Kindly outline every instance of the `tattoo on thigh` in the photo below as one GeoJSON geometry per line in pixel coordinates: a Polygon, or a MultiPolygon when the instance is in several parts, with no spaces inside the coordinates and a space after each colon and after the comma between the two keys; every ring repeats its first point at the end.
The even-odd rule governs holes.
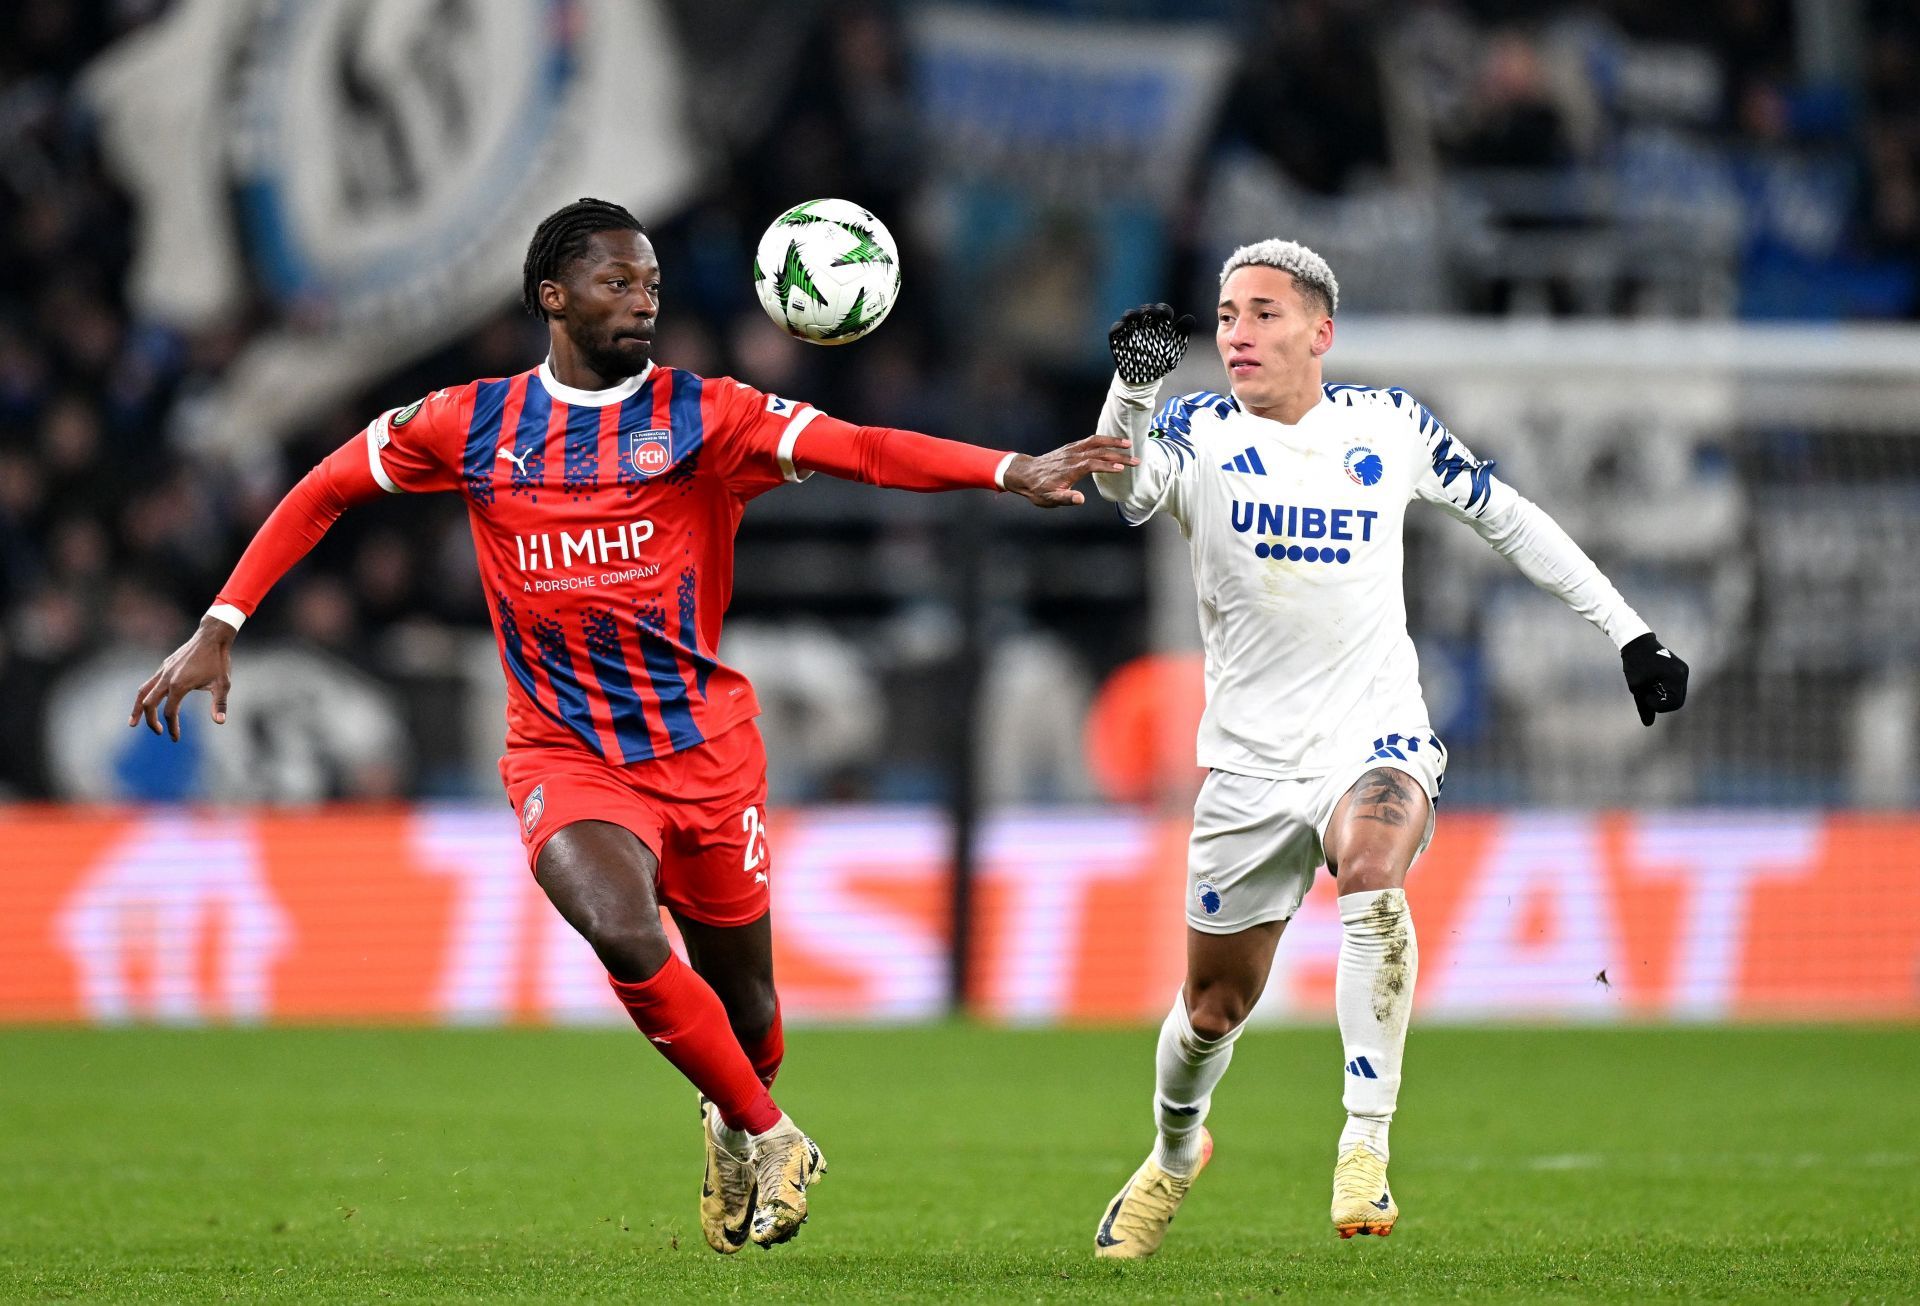
{"type": "Polygon", "coordinates": [[[1406,775],[1392,768],[1377,768],[1365,774],[1355,786],[1352,813],[1356,819],[1375,821],[1389,826],[1404,827],[1411,821],[1414,807],[1414,792],[1406,775]]]}

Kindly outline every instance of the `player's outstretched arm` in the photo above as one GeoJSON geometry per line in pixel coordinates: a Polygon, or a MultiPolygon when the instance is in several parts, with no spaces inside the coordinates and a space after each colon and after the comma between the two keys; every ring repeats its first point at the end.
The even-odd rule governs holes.
{"type": "Polygon", "coordinates": [[[1655,714],[1676,711],[1685,703],[1689,667],[1663,644],[1590,558],[1545,511],[1496,479],[1489,477],[1486,507],[1477,514],[1443,501],[1534,584],[1554,595],[1609,636],[1620,651],[1628,686],[1643,724],[1651,727],[1655,714]]]}
{"type": "Polygon", "coordinates": [[[1415,483],[1415,492],[1471,526],[1482,538],[1538,587],[1556,596],[1608,636],[1621,653],[1625,676],[1643,725],[1652,726],[1656,714],[1675,711],[1685,704],[1689,667],[1665,646],[1595,564],[1550,515],[1494,475],[1492,461],[1480,462],[1427,410],[1402,393],[1396,401],[1425,438],[1430,465],[1415,483]]]}
{"type": "Polygon", "coordinates": [[[307,554],[347,507],[379,497],[384,492],[372,473],[366,433],[362,432],[321,462],[285,496],[253,538],[215,602],[192,637],[165,660],[159,669],[140,686],[127,724],[131,727],[143,720],[158,735],[164,715],[168,737],[180,739],[179,714],[182,701],[190,692],[212,690],[214,724],[225,724],[231,675],[231,648],[242,623],[286,571],[307,554]]]}
{"type": "Polygon", "coordinates": [[[1092,436],[1038,457],[1012,453],[896,428],[856,426],[821,413],[810,413],[793,438],[790,462],[806,474],[816,471],[877,486],[925,493],[974,488],[1005,489],[1045,508],[1081,503],[1085,498],[1071,486],[1091,472],[1118,469],[1132,463],[1125,440],[1092,436]]]}

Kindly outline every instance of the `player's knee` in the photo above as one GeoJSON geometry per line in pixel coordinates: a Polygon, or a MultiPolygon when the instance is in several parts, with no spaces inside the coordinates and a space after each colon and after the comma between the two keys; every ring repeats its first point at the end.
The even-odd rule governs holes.
{"type": "Polygon", "coordinates": [[[1211,1042],[1227,1037],[1245,1021],[1251,1010],[1252,1000],[1244,995],[1225,986],[1211,986],[1195,994],[1188,1012],[1188,1022],[1197,1038],[1211,1042]]]}
{"type": "Polygon", "coordinates": [[[623,982],[634,983],[650,978],[664,967],[671,955],[671,949],[663,929],[658,921],[585,921],[580,930],[610,975],[623,982]]]}
{"type": "Polygon", "coordinates": [[[742,1046],[759,1044],[766,1039],[777,1017],[776,994],[772,982],[756,980],[734,987],[726,995],[726,1005],[730,1024],[742,1046]]]}
{"type": "Polygon", "coordinates": [[[1383,851],[1357,851],[1342,859],[1335,875],[1341,894],[1399,887],[1405,880],[1405,868],[1398,859],[1383,851]]]}
{"type": "Polygon", "coordinates": [[[1215,1042],[1227,1036],[1245,1020],[1245,1011],[1225,1006],[1205,1006],[1190,1013],[1190,1023],[1197,1038],[1210,1042],[1215,1042]]]}

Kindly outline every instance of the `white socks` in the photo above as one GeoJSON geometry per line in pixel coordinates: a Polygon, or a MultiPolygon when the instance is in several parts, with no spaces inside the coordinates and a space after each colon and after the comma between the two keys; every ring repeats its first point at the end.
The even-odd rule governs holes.
{"type": "MultiPolygon", "coordinates": [[[[1355,1145],[1365,1145],[1383,1160],[1389,1159],[1388,1135],[1400,1088],[1403,1053],[1418,968],[1418,948],[1406,895],[1401,888],[1345,894],[1338,900],[1343,929],[1335,988],[1335,1005],[1346,1058],[1343,1103],[1349,1116],[1338,1145],[1341,1155],[1355,1145]]],[[[1155,1112],[1157,1135],[1151,1159],[1164,1170],[1178,1177],[1190,1177],[1199,1161],[1201,1132],[1214,1090],[1225,1073],[1244,1024],[1216,1041],[1199,1038],[1193,1030],[1182,994],[1178,994],[1160,1032],[1156,1055],[1155,1112]]]]}
{"type": "Polygon", "coordinates": [[[1182,993],[1176,993],[1174,1004],[1161,1029],[1156,1054],[1155,1110],[1157,1134],[1151,1160],[1169,1173],[1182,1178],[1191,1176],[1200,1161],[1201,1127],[1208,1112],[1211,1095],[1231,1062],[1232,1048],[1244,1025],[1215,1040],[1202,1039],[1194,1033],[1182,993]]]}
{"type": "Polygon", "coordinates": [[[1338,1144],[1341,1155],[1356,1144],[1364,1144],[1382,1159],[1388,1159],[1388,1131],[1400,1088],[1403,1050],[1417,975],[1418,949],[1406,896],[1400,888],[1346,894],[1338,898],[1343,929],[1335,989],[1336,1012],[1346,1058],[1343,1102],[1349,1117],[1338,1144]]]}
{"type": "Polygon", "coordinates": [[[734,1129],[725,1125],[716,1113],[714,1117],[713,1135],[717,1143],[729,1153],[737,1158],[745,1158],[749,1154],[755,1135],[743,1129],[734,1129]]]}

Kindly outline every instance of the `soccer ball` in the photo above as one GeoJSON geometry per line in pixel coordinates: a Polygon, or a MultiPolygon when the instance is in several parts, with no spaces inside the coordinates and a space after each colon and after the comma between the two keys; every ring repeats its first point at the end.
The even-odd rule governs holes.
{"type": "Polygon", "coordinates": [[[888,230],[872,212],[849,201],[831,198],[808,201],[787,211],[771,224],[758,242],[753,271],[754,288],[768,316],[794,337],[815,344],[840,345],[865,337],[884,320],[899,294],[901,279],[897,248],[888,230]]]}

